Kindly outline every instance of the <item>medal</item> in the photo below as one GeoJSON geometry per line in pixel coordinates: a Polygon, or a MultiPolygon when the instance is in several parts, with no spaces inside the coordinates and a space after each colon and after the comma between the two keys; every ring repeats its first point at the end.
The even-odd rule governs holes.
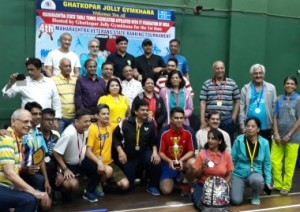
{"type": "Polygon", "coordinates": [[[250,170],[252,172],[254,172],[254,167],[251,167],[250,170]]]}
{"type": "Polygon", "coordinates": [[[261,112],[260,108],[256,108],[255,110],[255,114],[256,112],[257,114],[261,112]]]}
{"type": "Polygon", "coordinates": [[[99,156],[98,159],[99,160],[101,161],[102,160],[102,156],[99,156]]]}
{"type": "Polygon", "coordinates": [[[122,121],[121,117],[118,117],[117,120],[118,123],[122,121]]]}
{"type": "Polygon", "coordinates": [[[136,151],[139,151],[140,150],[140,146],[138,145],[136,145],[135,148],[136,151]]]}
{"type": "Polygon", "coordinates": [[[215,165],[213,161],[209,160],[211,161],[208,161],[208,165],[207,163],[208,167],[210,167],[211,168],[215,166],[213,165],[215,165]]]}
{"type": "Polygon", "coordinates": [[[221,100],[217,100],[217,106],[222,106],[222,101],[221,100]]]}
{"type": "Polygon", "coordinates": [[[45,163],[49,163],[51,159],[49,156],[46,156],[44,159],[45,163]]]}

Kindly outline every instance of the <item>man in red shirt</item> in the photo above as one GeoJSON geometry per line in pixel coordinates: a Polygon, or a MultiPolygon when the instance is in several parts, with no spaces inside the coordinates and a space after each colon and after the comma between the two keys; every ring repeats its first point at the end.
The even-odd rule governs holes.
{"type": "Polygon", "coordinates": [[[180,107],[176,107],[171,109],[170,113],[171,119],[171,124],[161,129],[160,144],[159,154],[161,157],[163,162],[162,165],[162,173],[160,179],[160,188],[163,194],[168,194],[172,192],[174,185],[174,178],[176,178],[181,171],[185,171],[187,167],[187,161],[192,158],[194,154],[193,137],[190,131],[183,127],[184,114],[184,110],[180,107]]]}

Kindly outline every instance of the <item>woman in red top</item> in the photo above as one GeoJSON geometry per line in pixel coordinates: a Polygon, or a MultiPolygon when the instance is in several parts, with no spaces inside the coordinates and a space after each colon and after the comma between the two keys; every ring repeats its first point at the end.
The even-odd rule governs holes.
{"type": "Polygon", "coordinates": [[[193,166],[193,171],[195,178],[194,191],[192,194],[192,200],[194,204],[197,209],[201,204],[201,199],[203,192],[203,186],[206,179],[211,176],[217,176],[223,178],[228,182],[230,182],[233,169],[233,164],[232,159],[230,153],[226,150],[226,146],[223,135],[218,129],[213,129],[208,132],[208,138],[203,150],[196,156],[196,160],[193,166]]]}

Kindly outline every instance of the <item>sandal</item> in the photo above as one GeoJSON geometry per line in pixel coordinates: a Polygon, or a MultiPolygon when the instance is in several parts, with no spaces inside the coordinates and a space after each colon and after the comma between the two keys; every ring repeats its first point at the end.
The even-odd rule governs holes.
{"type": "Polygon", "coordinates": [[[289,191],[290,190],[282,190],[281,189],[280,194],[284,196],[288,195],[289,191]]]}

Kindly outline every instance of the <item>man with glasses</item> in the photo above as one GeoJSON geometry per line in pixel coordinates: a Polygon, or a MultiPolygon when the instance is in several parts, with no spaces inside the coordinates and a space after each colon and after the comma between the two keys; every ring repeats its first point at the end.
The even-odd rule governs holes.
{"type": "Polygon", "coordinates": [[[14,208],[15,212],[26,211],[35,211],[39,200],[41,205],[45,209],[50,208],[51,202],[47,193],[36,190],[24,181],[19,175],[21,170],[21,166],[23,159],[22,137],[30,131],[31,127],[32,117],[30,113],[26,110],[22,109],[18,109],[12,114],[11,119],[11,127],[8,129],[11,133],[11,137],[6,136],[4,137],[0,136],[0,206],[0,211],[9,211],[10,208],[14,208]]]}
{"type": "Polygon", "coordinates": [[[43,159],[40,164],[35,164],[35,161],[33,159],[33,154],[42,147],[45,153],[47,153],[48,149],[46,144],[42,133],[37,127],[41,122],[41,113],[42,107],[38,103],[34,102],[29,102],[25,105],[25,109],[31,113],[32,117],[32,121],[31,123],[32,127],[29,132],[29,133],[23,136],[23,144],[24,156],[23,160],[22,169],[20,176],[29,184],[35,188],[41,191],[46,191],[49,195],[52,189],[49,183],[45,162],[43,159]]]}
{"type": "Polygon", "coordinates": [[[187,63],[187,61],[185,57],[179,54],[180,45],[180,41],[177,39],[173,39],[169,41],[169,48],[170,54],[167,55],[163,57],[164,62],[167,63],[170,58],[176,58],[178,62],[178,70],[180,71],[182,75],[188,79],[189,79],[189,73],[188,75],[189,69],[187,63]]]}
{"type": "Polygon", "coordinates": [[[243,134],[245,132],[244,121],[249,117],[255,117],[259,119],[261,123],[260,134],[262,136],[269,141],[270,146],[271,148],[271,131],[273,123],[273,114],[277,97],[276,94],[276,89],[274,85],[265,81],[264,82],[265,72],[265,67],[260,64],[253,64],[250,69],[250,73],[252,81],[247,84],[242,88],[241,93],[240,107],[239,120],[240,128],[243,134]]]}
{"type": "Polygon", "coordinates": [[[89,52],[90,53],[82,55],[80,59],[81,67],[80,72],[80,76],[85,76],[88,74],[85,66],[85,62],[89,59],[91,59],[95,60],[97,64],[96,71],[96,75],[99,77],[103,76],[102,75],[101,67],[102,65],[105,61],[105,59],[99,56],[100,45],[100,41],[99,40],[94,38],[88,42],[88,46],[89,52]]]}

